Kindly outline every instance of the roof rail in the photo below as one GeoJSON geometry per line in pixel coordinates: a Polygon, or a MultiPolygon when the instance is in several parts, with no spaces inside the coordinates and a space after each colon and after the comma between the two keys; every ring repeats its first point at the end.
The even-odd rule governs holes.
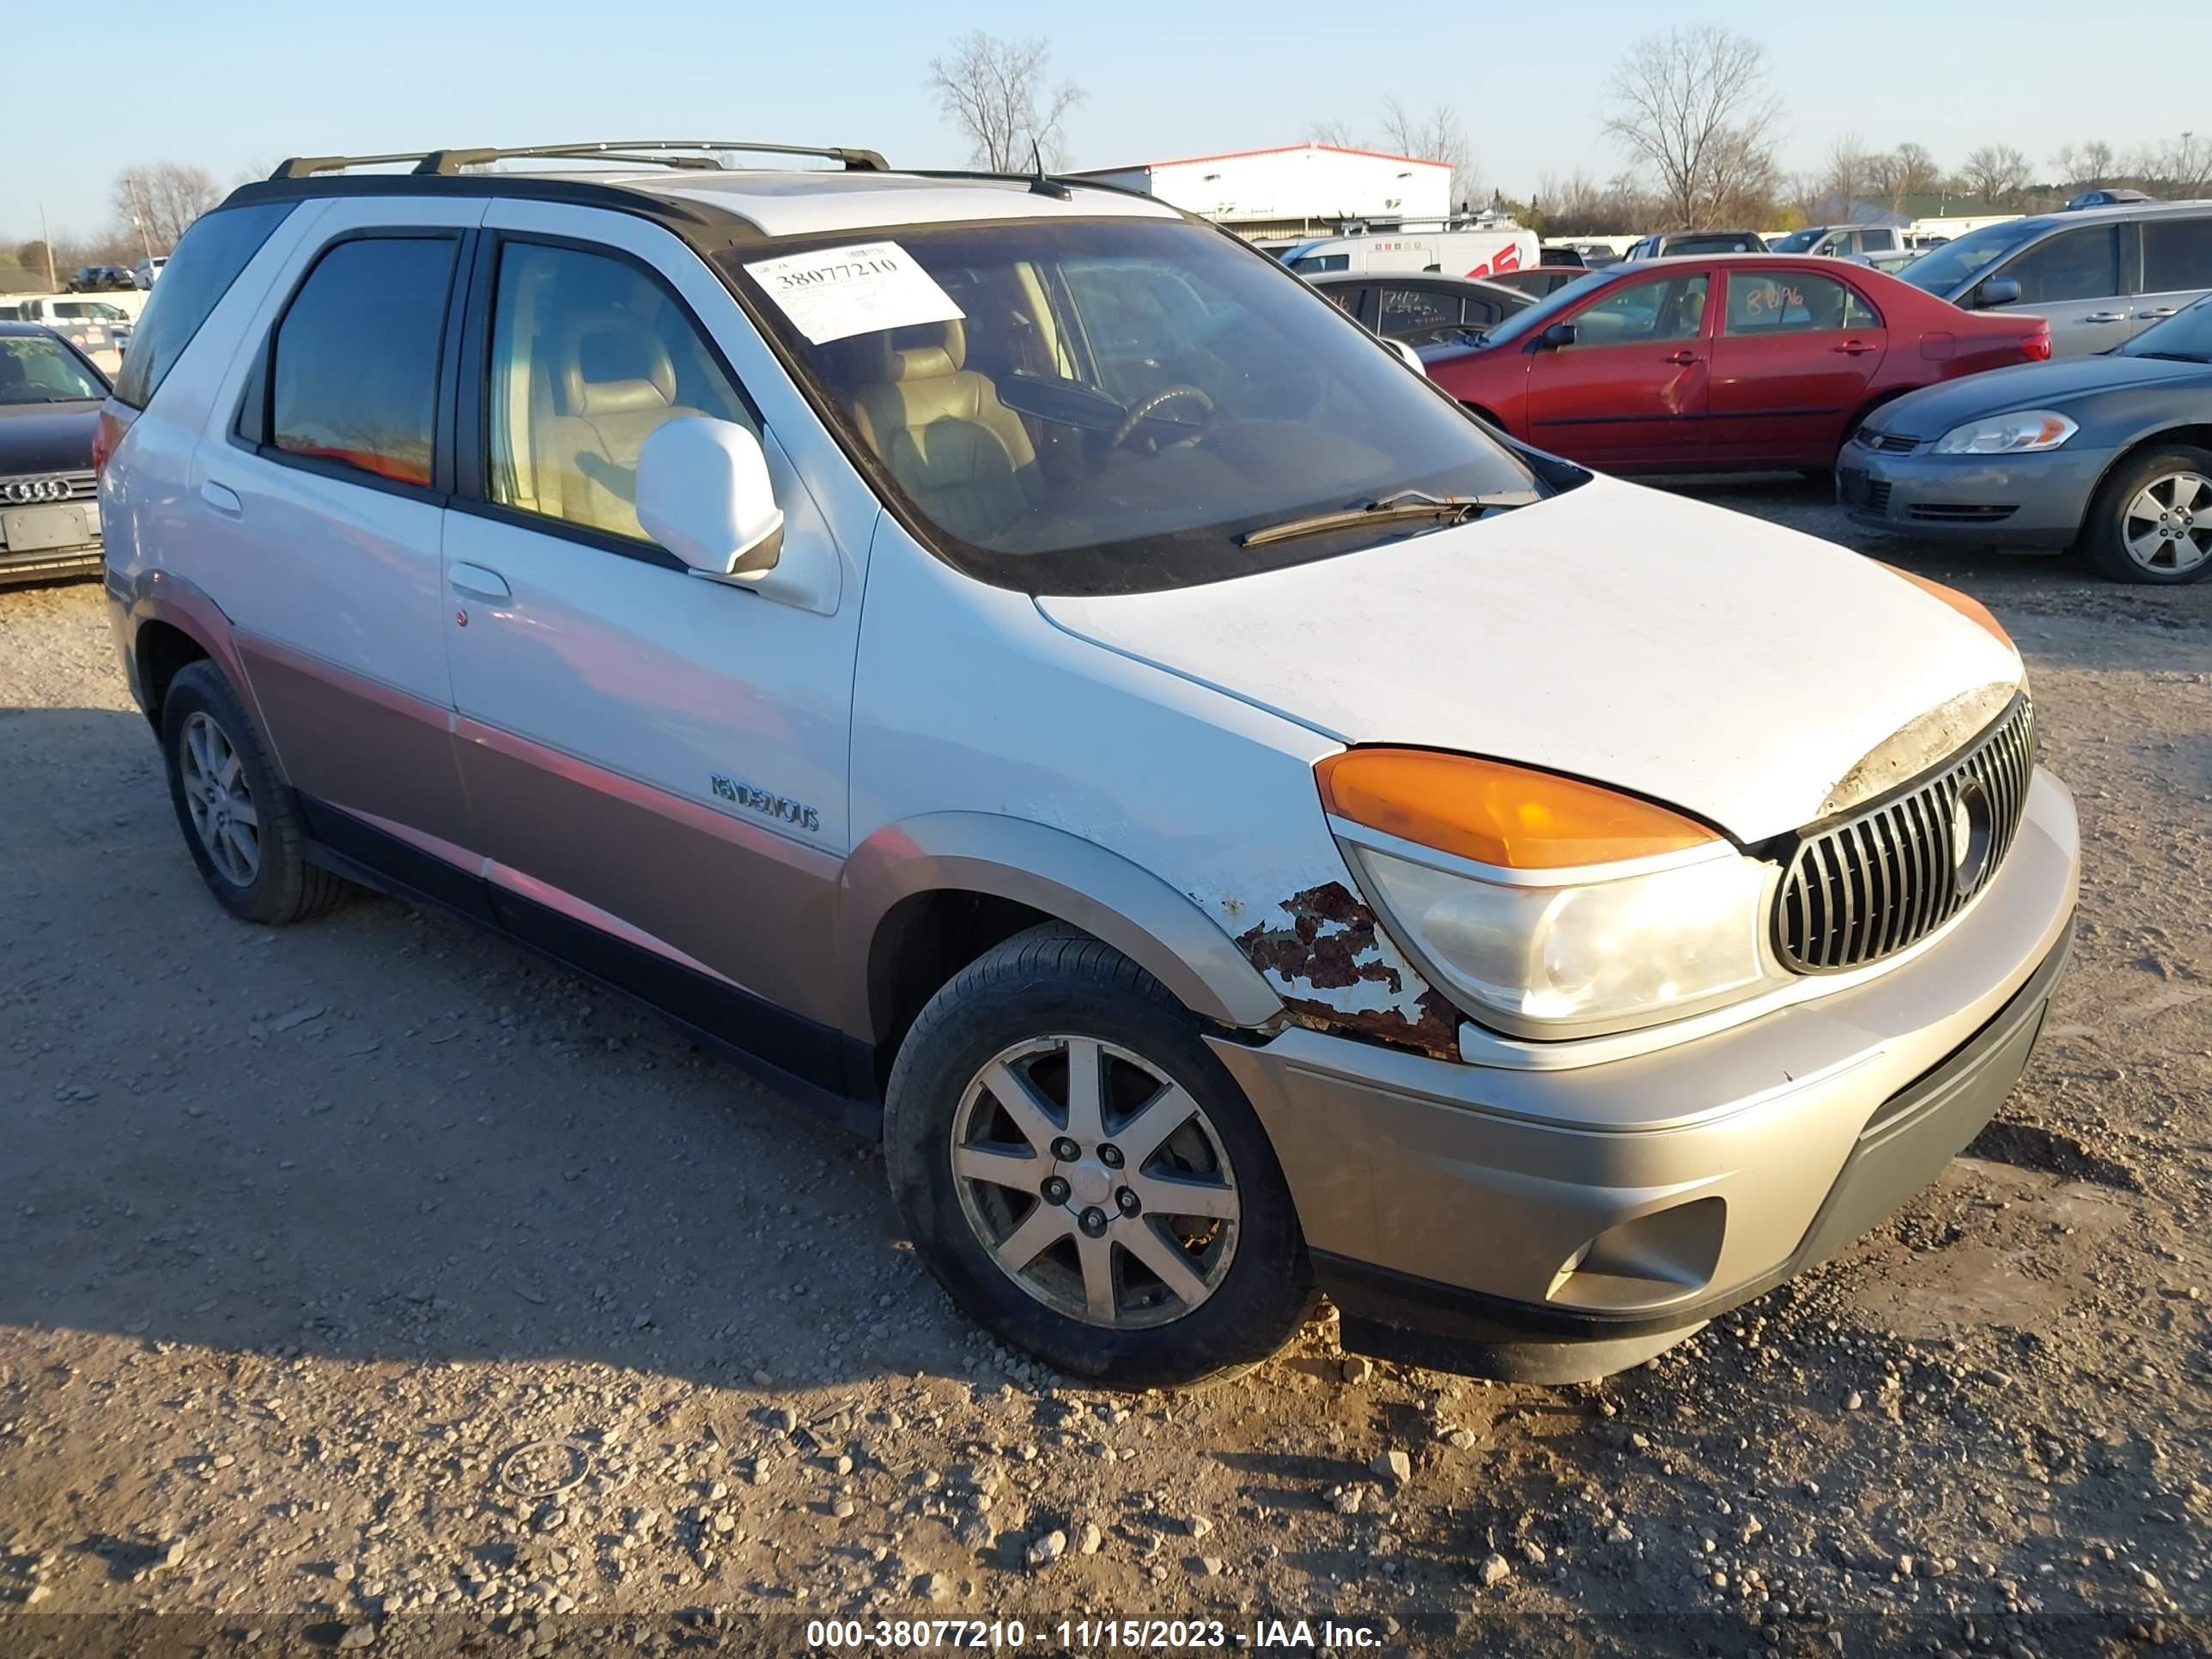
{"type": "Polygon", "coordinates": [[[888,171],[888,164],[879,153],[867,149],[768,143],[747,141],[678,140],[605,141],[510,148],[441,149],[428,151],[347,156],[300,156],[286,159],[269,176],[273,180],[297,179],[355,167],[414,162],[413,173],[447,177],[469,167],[507,159],[537,158],[578,159],[597,157],[622,162],[685,168],[720,169],[717,153],[730,152],[812,156],[840,161],[846,171],[888,171]]]}

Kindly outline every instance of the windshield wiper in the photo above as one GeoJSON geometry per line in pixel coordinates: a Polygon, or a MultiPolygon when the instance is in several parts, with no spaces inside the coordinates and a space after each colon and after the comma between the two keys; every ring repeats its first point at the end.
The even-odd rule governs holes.
{"type": "Polygon", "coordinates": [[[2203,364],[2212,362],[2212,359],[2199,355],[2179,352],[2154,351],[2134,351],[2124,354],[2136,357],[2181,362],[2203,364]]]}
{"type": "Polygon", "coordinates": [[[1255,547],[1304,536],[1382,523],[1425,519],[1446,522],[1464,522],[1487,510],[1523,507],[1538,498],[1533,490],[1496,495],[1432,495],[1410,489],[1357,507],[1297,518],[1249,532],[1240,538],[1240,546],[1255,547]]]}

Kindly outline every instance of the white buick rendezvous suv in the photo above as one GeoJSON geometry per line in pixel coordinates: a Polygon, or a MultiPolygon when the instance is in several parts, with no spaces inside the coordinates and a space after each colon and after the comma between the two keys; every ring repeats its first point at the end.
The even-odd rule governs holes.
{"type": "Polygon", "coordinates": [[[1328,1292],[1351,1346],[1532,1380],[1591,1376],[1636,1363],[1849,1241],[1929,1181],[1994,1111],[2024,1068],[2071,938],[2079,848],[2069,792],[2039,767],[2021,656],[1976,602],[1802,535],[1598,476],[1503,441],[1274,261],[1152,198],[1066,180],[892,172],[868,151],[801,151],[830,167],[732,170],[734,145],[702,143],[292,161],[195,225],[154,291],[97,443],[116,641],[163,754],[185,846],[218,902],[251,923],[298,921],[365,884],[469,917],[646,1002],[788,1092],[884,1140],[895,1199],[925,1261],[978,1320],[1064,1370],[1129,1386],[1200,1378],[1269,1354],[1328,1292]]]}

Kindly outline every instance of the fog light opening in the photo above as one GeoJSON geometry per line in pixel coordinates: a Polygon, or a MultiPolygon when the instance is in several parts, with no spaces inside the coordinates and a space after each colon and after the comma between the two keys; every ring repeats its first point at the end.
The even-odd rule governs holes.
{"type": "Polygon", "coordinates": [[[1662,1306],[1706,1287],[1712,1279],[1725,1231],[1726,1207],[1723,1198],[1709,1195],[1620,1223],[1599,1232],[1565,1259],[1553,1278],[1547,1299],[1583,1307],[1622,1310],[1662,1306]]]}

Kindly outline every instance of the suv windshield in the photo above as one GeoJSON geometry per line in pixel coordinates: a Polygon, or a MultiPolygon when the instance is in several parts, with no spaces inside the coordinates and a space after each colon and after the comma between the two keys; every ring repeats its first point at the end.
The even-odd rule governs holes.
{"type": "Polygon", "coordinates": [[[1811,248],[1826,233],[1826,227],[1813,227],[1793,232],[1768,242],[1768,251],[1778,253],[1802,252],[1811,248]]]}
{"type": "Polygon", "coordinates": [[[2113,355],[2164,358],[2212,363],[2212,299],[2202,300],[2174,316],[2154,325],[2124,344],[2113,355]]]}
{"type": "Polygon", "coordinates": [[[1302,562],[1430,527],[1404,514],[1294,538],[1244,540],[1265,527],[1402,495],[1493,497],[1543,493],[1528,466],[1310,287],[1219,232],[1178,221],[1119,218],[953,224],[742,246],[717,257],[834,425],[940,554],[979,579],[1032,592],[1112,593],[1182,586],[1302,562]]]}
{"type": "Polygon", "coordinates": [[[70,401],[96,401],[105,398],[107,389],[69,348],[52,337],[32,335],[0,337],[0,406],[70,401]]]}
{"type": "Polygon", "coordinates": [[[1946,295],[1985,271],[1989,266],[2042,230],[2051,222],[2044,220],[2014,220],[1969,232],[1931,250],[1895,274],[1901,279],[1932,293],[1946,295]]]}

